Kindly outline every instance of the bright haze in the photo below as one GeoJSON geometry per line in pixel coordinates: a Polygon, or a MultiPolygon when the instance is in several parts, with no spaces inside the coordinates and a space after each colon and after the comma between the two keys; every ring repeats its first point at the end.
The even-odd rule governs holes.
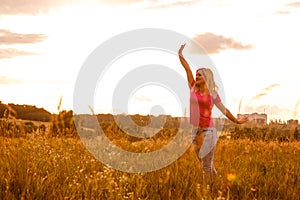
{"type": "MultiPolygon", "coordinates": [[[[49,111],[55,113],[61,96],[63,97],[61,109],[72,110],[74,85],[78,74],[82,65],[90,53],[98,46],[115,35],[128,31],[141,28],[158,28],[171,30],[187,36],[202,46],[215,65],[221,78],[226,98],[225,104],[234,114],[255,112],[268,114],[268,119],[279,119],[284,120],[300,118],[299,106],[300,96],[299,78],[300,72],[300,31],[297,27],[300,17],[300,2],[285,0],[272,1],[268,0],[260,1],[216,0],[202,1],[190,0],[184,1],[162,0],[48,0],[41,1],[30,0],[0,0],[0,101],[4,103],[27,104],[45,108],[49,111]]],[[[128,103],[128,111],[119,111],[132,113],[147,114],[153,106],[159,105],[166,109],[151,109],[156,114],[168,114],[176,116],[183,114],[176,111],[176,98],[169,92],[157,86],[151,87],[147,86],[134,92],[128,103]]],[[[103,77],[102,84],[114,86],[124,74],[135,66],[143,65],[146,58],[152,57],[157,65],[164,55],[153,52],[139,52],[139,55],[131,55],[116,62],[114,68],[103,77]]],[[[95,94],[95,103],[94,112],[99,113],[108,113],[112,111],[109,98],[111,91],[108,89],[95,94]]],[[[174,51],[174,55],[165,56],[164,64],[185,76],[183,69],[174,51]]],[[[198,56],[191,45],[187,44],[184,54],[188,56],[198,56]]],[[[179,49],[181,41],[177,41],[179,49]]]]}

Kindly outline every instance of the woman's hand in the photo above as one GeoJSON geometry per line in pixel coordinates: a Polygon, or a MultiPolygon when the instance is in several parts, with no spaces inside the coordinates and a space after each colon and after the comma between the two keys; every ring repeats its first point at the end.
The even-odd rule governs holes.
{"type": "Polygon", "coordinates": [[[186,44],[182,44],[184,45],[181,45],[180,50],[179,48],[178,55],[181,56],[182,56],[182,52],[186,44]]]}
{"type": "Polygon", "coordinates": [[[237,124],[241,124],[247,122],[248,121],[248,117],[242,117],[244,118],[237,119],[237,124]]]}

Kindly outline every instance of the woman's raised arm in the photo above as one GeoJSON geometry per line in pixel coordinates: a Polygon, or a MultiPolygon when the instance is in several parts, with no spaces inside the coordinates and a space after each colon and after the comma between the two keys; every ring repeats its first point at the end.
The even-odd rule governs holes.
{"type": "Polygon", "coordinates": [[[193,73],[192,72],[188,63],[185,59],[182,53],[183,50],[186,44],[182,44],[184,45],[181,45],[180,50],[179,48],[178,54],[180,61],[186,72],[187,76],[188,83],[190,88],[191,88],[194,81],[193,73]]]}

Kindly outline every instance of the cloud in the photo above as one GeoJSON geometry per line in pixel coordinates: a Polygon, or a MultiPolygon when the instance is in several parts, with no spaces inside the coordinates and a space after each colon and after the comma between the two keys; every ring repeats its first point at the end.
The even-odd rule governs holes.
{"type": "Polygon", "coordinates": [[[283,15],[290,14],[290,11],[280,10],[278,11],[276,11],[275,14],[283,15]]]}
{"type": "Polygon", "coordinates": [[[197,0],[178,1],[174,0],[170,1],[171,0],[109,0],[111,1],[105,0],[95,0],[93,1],[98,1],[96,2],[112,5],[128,5],[141,3],[148,6],[145,6],[145,9],[163,9],[176,6],[186,6],[193,5],[202,1],[197,0]]]}
{"type": "Polygon", "coordinates": [[[19,79],[11,77],[5,76],[0,76],[0,85],[5,85],[22,84],[26,83],[33,84],[37,84],[42,85],[40,84],[49,85],[58,85],[60,86],[64,84],[68,84],[68,82],[64,80],[44,80],[46,79],[41,80],[19,79]]]}
{"type": "Polygon", "coordinates": [[[267,94],[273,90],[273,88],[277,87],[280,85],[278,84],[272,84],[268,86],[263,89],[263,91],[257,94],[251,98],[247,104],[248,105],[249,105],[255,100],[257,100],[262,97],[267,95],[267,94]]]}
{"type": "MultiPolygon", "coordinates": [[[[18,44],[29,44],[36,43],[44,41],[47,37],[46,35],[42,34],[26,34],[14,33],[8,30],[2,29],[0,29],[0,46],[8,46],[18,44]]],[[[35,55],[36,53],[19,50],[15,48],[0,48],[0,59],[9,58],[20,56],[35,55]]]]}
{"type": "Polygon", "coordinates": [[[300,8],[300,2],[296,2],[287,4],[285,5],[298,8],[300,8]]]}
{"type": "Polygon", "coordinates": [[[180,6],[188,6],[193,5],[199,3],[199,1],[192,0],[190,1],[177,1],[170,3],[161,3],[151,6],[150,6],[145,9],[163,9],[171,7],[180,6]]]}
{"type": "MultiPolygon", "coordinates": [[[[285,6],[290,7],[296,8],[300,8],[300,2],[295,2],[291,3],[285,4],[285,6]]],[[[291,11],[289,10],[279,10],[275,12],[275,14],[282,15],[286,15],[291,13],[291,11]]]]}
{"type": "Polygon", "coordinates": [[[52,8],[61,6],[66,5],[70,3],[78,2],[78,0],[1,0],[0,9],[1,16],[2,15],[33,15],[38,14],[45,13],[49,12],[52,8]]]}
{"type": "MultiPolygon", "coordinates": [[[[0,7],[0,15],[30,15],[43,14],[47,13],[52,9],[58,8],[66,5],[70,5],[78,3],[84,4],[92,2],[93,3],[107,4],[111,5],[130,4],[134,3],[143,2],[143,0],[1,0],[0,7]]],[[[155,0],[150,0],[153,1],[157,1],[155,0]]]]}
{"type": "Polygon", "coordinates": [[[9,30],[0,29],[0,45],[5,45],[20,44],[24,44],[41,42],[47,38],[47,36],[43,34],[23,34],[10,32],[9,30]]]}
{"type": "Polygon", "coordinates": [[[12,78],[5,76],[0,76],[0,85],[5,85],[18,84],[23,83],[23,80],[12,78]]]}
{"type": "Polygon", "coordinates": [[[34,15],[48,13],[52,9],[58,8],[66,5],[70,5],[78,3],[79,4],[97,3],[101,4],[112,5],[116,6],[119,5],[128,5],[142,3],[140,4],[151,5],[146,9],[161,8],[165,8],[175,6],[191,5],[199,2],[199,0],[180,1],[156,0],[1,0],[0,7],[0,15],[34,15]]]}
{"type": "Polygon", "coordinates": [[[288,109],[279,107],[280,106],[274,105],[261,105],[257,107],[249,106],[245,106],[243,109],[244,112],[249,113],[257,112],[262,113],[273,114],[277,115],[275,114],[288,113],[292,113],[292,111],[288,109]]]}
{"type": "MultiPolygon", "coordinates": [[[[140,0],[108,0],[110,1],[104,0],[100,0],[98,1],[103,3],[116,5],[119,4],[119,5],[121,4],[125,5],[123,4],[130,4],[142,2],[144,1],[140,0]]],[[[153,1],[157,1],[155,0],[150,0],[153,1]]]]}
{"type": "Polygon", "coordinates": [[[136,101],[147,102],[151,102],[154,100],[149,97],[142,95],[140,96],[136,96],[135,94],[134,99],[138,100],[136,101]]]}
{"type": "Polygon", "coordinates": [[[14,48],[8,48],[6,49],[0,49],[0,59],[9,58],[13,58],[19,56],[25,56],[32,55],[36,55],[35,53],[24,51],[18,50],[14,48]]]}
{"type": "MultiPolygon", "coordinates": [[[[194,36],[192,40],[202,46],[208,54],[213,54],[218,53],[222,50],[230,49],[243,50],[252,48],[252,46],[248,44],[244,45],[240,42],[235,41],[233,38],[227,38],[221,35],[216,35],[212,33],[207,32],[203,34],[199,34],[195,36],[194,36]]],[[[199,49],[195,44],[191,44],[191,50],[190,48],[191,53],[199,53],[199,49]]]]}

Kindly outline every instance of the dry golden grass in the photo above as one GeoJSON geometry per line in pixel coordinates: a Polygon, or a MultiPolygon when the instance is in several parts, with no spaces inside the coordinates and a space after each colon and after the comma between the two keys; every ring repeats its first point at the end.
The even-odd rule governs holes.
{"type": "Polygon", "coordinates": [[[299,177],[300,171],[300,142],[287,142],[283,143],[271,142],[266,143],[261,141],[253,142],[246,140],[219,140],[215,156],[215,165],[220,175],[215,179],[211,188],[203,184],[200,164],[191,148],[179,159],[170,165],[160,170],[152,172],[139,174],[131,174],[115,170],[107,167],[95,159],[84,147],[79,139],[73,138],[47,138],[43,137],[25,138],[10,138],[0,137],[0,199],[299,199],[300,183],[299,177]]]}
{"type": "MultiPolygon", "coordinates": [[[[18,128],[16,124],[9,125],[6,121],[0,123],[1,134],[0,139],[0,199],[8,200],[13,199],[140,199],[168,200],[221,199],[300,199],[300,181],[299,177],[300,171],[300,142],[295,140],[287,142],[277,142],[270,139],[270,133],[278,134],[281,130],[280,126],[259,129],[255,127],[248,128],[239,128],[234,130],[238,134],[251,135],[242,139],[230,140],[220,139],[217,145],[214,162],[219,174],[210,186],[203,183],[201,166],[191,147],[177,160],[170,165],[160,170],[147,173],[140,173],[132,174],[115,170],[106,166],[94,158],[86,149],[79,138],[74,136],[73,120],[69,118],[73,114],[62,110],[59,115],[53,116],[52,127],[57,132],[40,134],[33,133],[28,134],[22,126],[18,128]],[[258,131],[262,131],[263,135],[258,131]]],[[[125,134],[112,122],[103,123],[102,127],[110,139],[121,148],[133,152],[146,152],[156,150],[163,147],[173,138],[177,131],[175,121],[169,121],[167,126],[158,134],[148,139],[138,140],[125,134]]]]}

